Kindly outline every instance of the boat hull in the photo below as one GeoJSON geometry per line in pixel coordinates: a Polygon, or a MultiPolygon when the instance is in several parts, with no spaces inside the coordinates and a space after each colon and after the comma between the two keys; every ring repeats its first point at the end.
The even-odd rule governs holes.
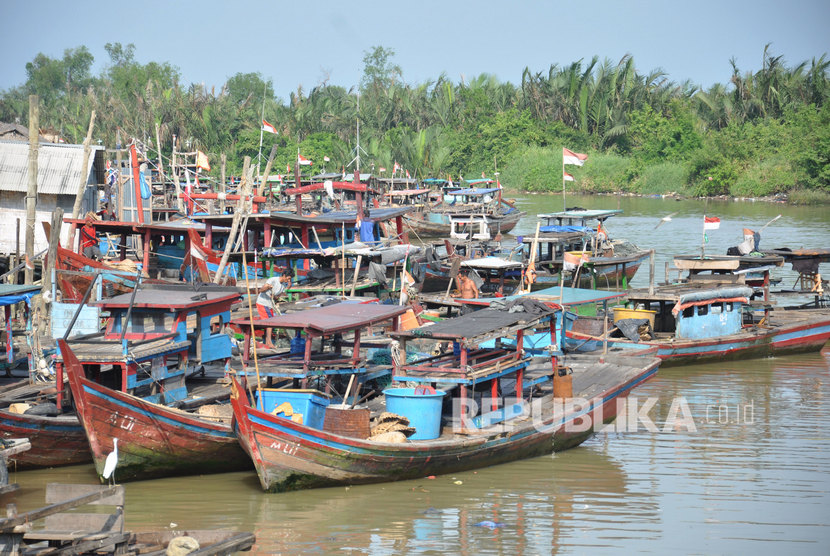
{"type": "Polygon", "coordinates": [[[45,416],[17,414],[4,409],[0,411],[0,434],[4,439],[19,438],[29,438],[31,449],[14,456],[16,469],[30,469],[89,463],[92,459],[84,431],[78,419],[74,415],[45,416]]]}
{"type": "Polygon", "coordinates": [[[232,398],[238,440],[254,462],[264,491],[275,492],[307,488],[395,481],[469,470],[541,455],[578,445],[591,435],[593,428],[568,427],[589,412],[604,422],[612,421],[618,412],[618,400],[628,395],[630,390],[655,374],[660,360],[650,359],[637,372],[622,382],[614,384],[590,398],[590,403],[573,411],[564,411],[539,420],[525,419],[523,424],[506,426],[500,430],[444,439],[396,444],[380,443],[332,434],[265,413],[251,406],[244,394],[232,398]]]}
{"type": "Polygon", "coordinates": [[[118,438],[118,464],[116,475],[118,481],[160,478],[169,476],[201,474],[243,470],[251,467],[250,461],[241,449],[229,424],[219,423],[182,411],[151,403],[130,395],[95,383],[82,376],[83,371],[80,366],[66,363],[66,369],[80,421],[84,429],[96,468],[100,476],[103,471],[107,455],[113,450],[113,439],[118,438]]]}
{"type": "MultiPolygon", "coordinates": [[[[793,354],[802,352],[819,351],[830,339],[830,314],[826,311],[818,312],[813,315],[796,315],[807,311],[787,311],[783,314],[788,317],[791,312],[795,318],[785,318],[791,322],[783,322],[773,327],[745,329],[739,333],[717,338],[701,340],[647,341],[638,342],[616,341],[608,341],[609,347],[632,348],[655,347],[657,351],[656,356],[665,361],[663,365],[682,365],[729,359],[744,359],[793,354]]],[[[580,333],[568,332],[570,338],[577,340],[581,339],[580,333]]]]}

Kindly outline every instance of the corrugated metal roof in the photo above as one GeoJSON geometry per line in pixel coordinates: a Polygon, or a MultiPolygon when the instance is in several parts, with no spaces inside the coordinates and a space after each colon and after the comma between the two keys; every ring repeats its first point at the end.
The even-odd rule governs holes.
{"type": "MultiPolygon", "coordinates": [[[[76,195],[81,177],[81,167],[83,163],[83,145],[40,144],[38,151],[38,193],[47,194],[60,194],[76,195]]],[[[28,166],[29,146],[28,142],[0,141],[0,190],[23,192],[28,191],[28,166]]],[[[88,177],[95,159],[94,153],[89,159],[85,172],[88,177]]],[[[104,150],[102,146],[91,146],[93,151],[104,150]]]]}

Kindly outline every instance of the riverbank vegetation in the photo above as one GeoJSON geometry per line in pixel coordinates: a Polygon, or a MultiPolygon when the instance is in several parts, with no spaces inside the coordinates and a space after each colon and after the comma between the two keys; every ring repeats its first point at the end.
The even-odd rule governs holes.
{"type": "Polygon", "coordinates": [[[704,90],[688,82],[672,83],[660,69],[641,75],[629,55],[616,62],[595,58],[537,72],[525,68],[521,83],[515,85],[485,74],[455,83],[444,75],[425,83],[407,84],[391,50],[379,46],[365,53],[363,80],[351,89],[324,82],[307,91],[301,85],[286,101],[275,96],[273,83],[257,73],[233,74],[219,91],[196,84],[182,84],[178,68],[166,62],[138,63],[133,45],[107,44],[109,63],[99,75],[92,75],[93,55],[83,46],[66,50],[62,59],[39,54],[27,67],[27,82],[0,93],[0,122],[27,124],[29,94],[40,96],[42,127],[52,127],[70,142],[82,142],[92,109],[96,111],[95,137],[114,147],[116,129],[152,145],[158,124],[164,155],[170,156],[173,134],[180,139],[179,150],[203,150],[214,160],[226,153],[230,174],[241,172],[242,157],[259,155],[261,115],[280,132],[264,135],[262,151],[266,155],[276,143],[275,169],[292,164],[297,152],[314,161],[314,170],[340,171],[355,157],[357,121],[360,125],[362,170],[392,168],[395,162],[417,177],[499,176],[504,186],[517,191],[556,191],[562,188],[562,147],[590,155],[584,167],[567,166],[576,179],[566,185],[572,191],[757,197],[788,193],[792,201],[804,203],[828,202],[830,195],[830,88],[826,55],[792,66],[764,47],[760,71],[743,73],[733,60],[729,81],[704,90]]]}

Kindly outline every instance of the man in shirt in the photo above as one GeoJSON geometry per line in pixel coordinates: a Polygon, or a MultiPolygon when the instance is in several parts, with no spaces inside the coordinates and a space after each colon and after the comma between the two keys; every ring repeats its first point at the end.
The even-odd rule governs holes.
{"type": "Polygon", "coordinates": [[[82,253],[85,257],[97,260],[100,259],[101,255],[98,245],[98,241],[95,234],[94,218],[90,213],[86,217],[84,226],[81,229],[81,239],[82,253]]]}
{"type": "MultiPolygon", "coordinates": [[[[286,274],[277,274],[267,279],[258,291],[258,295],[256,301],[257,312],[260,319],[265,319],[274,316],[275,310],[275,302],[279,297],[283,293],[287,290],[290,284],[291,280],[290,276],[286,274]]],[[[267,328],[265,332],[265,343],[269,348],[273,348],[272,337],[272,328],[267,328]]]]}

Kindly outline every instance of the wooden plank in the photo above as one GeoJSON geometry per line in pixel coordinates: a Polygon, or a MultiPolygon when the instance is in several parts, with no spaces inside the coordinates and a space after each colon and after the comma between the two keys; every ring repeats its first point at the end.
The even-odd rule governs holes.
{"type": "Polygon", "coordinates": [[[131,537],[131,533],[115,533],[117,534],[95,535],[87,540],[81,540],[86,538],[84,537],[70,539],[71,544],[65,546],[36,550],[27,550],[22,554],[26,555],[49,556],[86,554],[127,543],[131,537]]]}
{"type": "Polygon", "coordinates": [[[109,487],[98,487],[100,490],[59,503],[50,505],[10,518],[0,519],[0,531],[4,532],[10,530],[19,525],[23,525],[35,520],[76,507],[86,504],[112,496],[121,491],[123,496],[123,486],[118,485],[109,487]]]}
{"type": "MultiPolygon", "coordinates": [[[[47,504],[58,503],[65,500],[99,492],[106,487],[99,485],[77,484],[47,483],[45,499],[47,504]]],[[[124,505],[124,486],[116,486],[112,495],[89,503],[91,505],[124,505]]]]}

